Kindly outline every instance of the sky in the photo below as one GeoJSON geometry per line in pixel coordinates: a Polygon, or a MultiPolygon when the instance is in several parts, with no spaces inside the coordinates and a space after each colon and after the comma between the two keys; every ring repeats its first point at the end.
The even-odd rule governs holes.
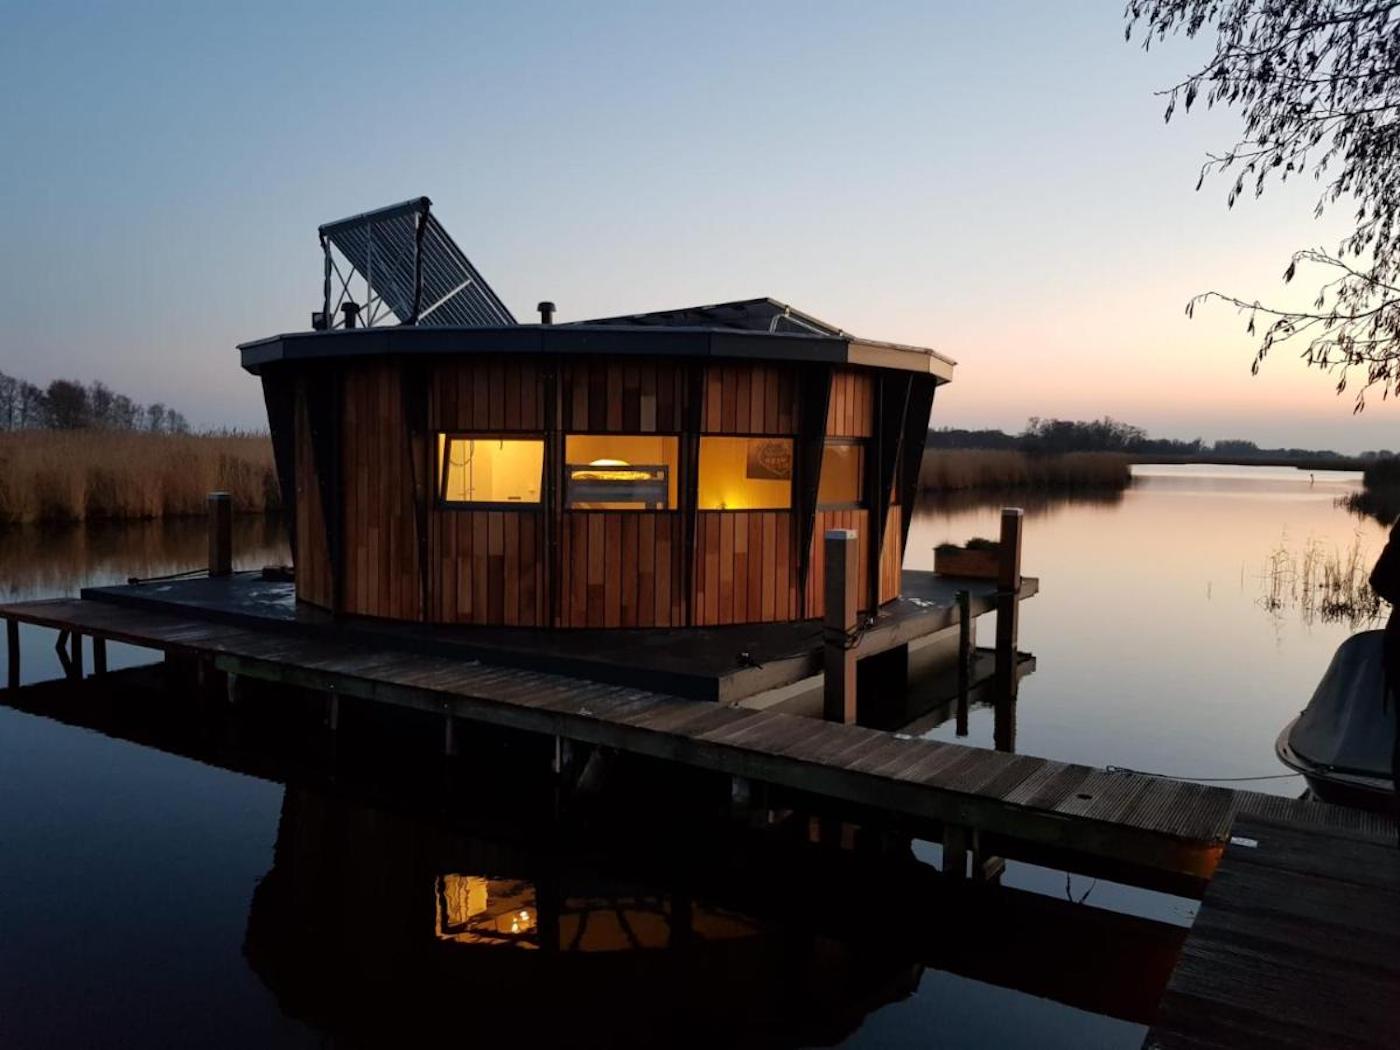
{"type": "Polygon", "coordinates": [[[522,321],[542,298],[558,303],[560,321],[769,295],[866,337],[930,346],[960,362],[934,407],[934,425],[1022,429],[1028,417],[1114,417],[1169,437],[1244,437],[1272,447],[1400,448],[1400,408],[1375,400],[1360,417],[1331,381],[1280,349],[1255,378],[1246,320],[1224,306],[1183,313],[1192,294],[1213,289],[1278,303],[1311,297],[1280,282],[1292,250],[1336,243],[1344,216],[1312,217],[1317,187],[1308,181],[1226,208],[1224,180],[1194,191],[1204,154],[1234,143],[1239,116],[1215,111],[1164,124],[1162,90],[1202,58],[1202,44],[1176,40],[1146,53],[1123,39],[1122,0],[1060,2],[672,3],[93,3],[0,1],[0,310],[0,370],[41,383],[60,377],[99,380],[142,401],[165,401],[199,426],[263,426],[260,388],[237,367],[237,343],[306,327],[320,295],[319,223],[422,194],[498,293],[522,321]]]}

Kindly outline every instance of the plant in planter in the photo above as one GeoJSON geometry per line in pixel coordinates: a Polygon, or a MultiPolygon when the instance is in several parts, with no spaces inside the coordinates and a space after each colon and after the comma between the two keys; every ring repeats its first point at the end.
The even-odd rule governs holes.
{"type": "Polygon", "coordinates": [[[970,540],[964,545],[943,542],[935,548],[935,572],[942,575],[994,579],[999,575],[1000,545],[996,541],[978,537],[970,540]]]}

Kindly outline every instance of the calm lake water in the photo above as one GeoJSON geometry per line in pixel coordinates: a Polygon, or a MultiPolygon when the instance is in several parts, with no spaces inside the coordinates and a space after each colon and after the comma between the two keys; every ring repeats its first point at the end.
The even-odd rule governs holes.
{"type": "MultiPolygon", "coordinates": [[[[0,699],[0,1046],[369,1046],[438,1043],[593,1045],[1136,1047],[1171,960],[1172,939],[1138,929],[1132,916],[1149,916],[1178,931],[1195,914],[1192,902],[1012,863],[1003,889],[961,899],[926,881],[908,855],[859,860],[799,841],[758,842],[726,825],[690,787],[638,790],[626,780],[595,808],[559,825],[539,776],[544,760],[528,740],[490,748],[448,771],[428,760],[435,728],[349,715],[338,754],[329,755],[307,697],[256,695],[236,711],[131,671],[99,683],[39,685],[0,699]],[[561,952],[532,950],[543,925],[558,930],[561,952]]],[[[1028,502],[1024,566],[1043,588],[1024,608],[1020,644],[1038,658],[1016,708],[1017,751],[1204,779],[1279,775],[1272,744],[1355,624],[1331,622],[1294,602],[1286,573],[1312,555],[1361,545],[1369,565],[1385,533],[1336,505],[1357,478],[1274,469],[1151,467],[1120,498],[1028,502]]],[[[202,525],[180,524],[0,532],[0,598],[32,598],[198,566],[205,555],[202,525]]],[[[924,513],[912,526],[909,566],[929,568],[936,543],[997,533],[997,504],[948,503],[924,513]]],[[[275,523],[240,521],[236,545],[241,567],[287,561],[275,523]]],[[[26,683],[57,677],[51,634],[24,632],[26,683]]],[[[992,746],[992,711],[972,710],[967,740],[992,746]]],[[[1298,779],[1252,781],[1256,790],[1301,793],[1298,779]]],[[[140,652],[112,648],[113,668],[145,662],[140,652]]],[[[916,842],[914,856],[934,859],[937,847],[916,842]]],[[[929,734],[956,739],[951,720],[929,734]]]]}

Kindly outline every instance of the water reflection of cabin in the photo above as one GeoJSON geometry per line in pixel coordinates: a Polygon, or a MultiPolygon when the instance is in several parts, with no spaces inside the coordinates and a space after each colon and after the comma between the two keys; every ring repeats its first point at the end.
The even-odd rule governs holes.
{"type": "Polygon", "coordinates": [[[301,600],[342,613],[442,623],[569,627],[662,627],[799,620],[822,614],[822,534],[832,527],[859,532],[861,607],[869,609],[897,597],[908,523],[935,387],[951,378],[951,363],[930,351],[859,339],[772,300],[758,300],[568,324],[359,327],[285,335],[242,346],[244,367],[262,378],[285,501],[293,507],[297,595],[301,600]]]}

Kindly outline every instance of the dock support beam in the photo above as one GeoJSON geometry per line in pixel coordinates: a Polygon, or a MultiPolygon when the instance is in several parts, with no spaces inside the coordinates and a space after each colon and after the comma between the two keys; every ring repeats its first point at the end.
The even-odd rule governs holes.
{"type": "Polygon", "coordinates": [[[1023,521],[1023,511],[1018,508],[1003,508],[1001,518],[996,606],[996,647],[997,669],[1000,674],[1006,666],[1014,669],[1019,625],[1019,598],[1021,587],[1021,568],[1023,521]]]}
{"type": "Polygon", "coordinates": [[[824,641],[824,691],[823,716],[825,720],[850,724],[856,721],[856,679],[857,661],[855,643],[858,626],[858,573],[857,534],[855,530],[835,529],[826,532],[824,538],[825,571],[824,582],[825,607],[823,633],[824,641]]]}
{"type": "Polygon", "coordinates": [[[207,497],[208,511],[208,573],[210,577],[229,576],[232,570],[231,497],[228,492],[210,492],[207,497]]]}
{"type": "Polygon", "coordinates": [[[107,674],[107,660],[106,639],[93,634],[92,641],[93,663],[93,672],[95,676],[101,676],[107,674]]]}
{"type": "Polygon", "coordinates": [[[20,685],[20,659],[19,626],[18,621],[11,619],[6,619],[7,671],[7,684],[9,689],[18,689],[20,685]]]}

